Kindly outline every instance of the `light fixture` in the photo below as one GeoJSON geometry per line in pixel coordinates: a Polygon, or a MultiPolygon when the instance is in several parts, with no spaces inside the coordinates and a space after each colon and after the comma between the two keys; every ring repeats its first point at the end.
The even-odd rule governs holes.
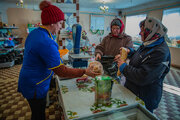
{"type": "Polygon", "coordinates": [[[23,9],[23,2],[24,4],[23,0],[18,0],[16,3],[17,7],[18,6],[20,5],[23,9]]]}
{"type": "Polygon", "coordinates": [[[109,7],[105,5],[105,1],[103,0],[103,6],[101,6],[98,8],[104,12],[104,13],[109,10],[109,7]]]}

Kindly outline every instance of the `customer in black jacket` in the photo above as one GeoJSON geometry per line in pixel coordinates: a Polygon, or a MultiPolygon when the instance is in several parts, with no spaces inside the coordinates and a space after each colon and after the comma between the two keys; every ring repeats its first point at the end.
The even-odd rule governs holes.
{"type": "Polygon", "coordinates": [[[149,111],[153,112],[153,110],[157,108],[162,96],[163,86],[163,81],[167,73],[169,72],[170,68],[170,61],[171,61],[169,48],[168,47],[164,39],[168,39],[166,34],[167,32],[167,28],[158,20],[154,18],[146,18],[146,19],[141,22],[140,21],[140,26],[141,30],[140,33],[143,44],[139,47],[137,51],[135,51],[131,48],[128,49],[129,53],[128,55],[130,59],[129,65],[128,65],[120,59],[116,58],[120,70],[126,78],[126,80],[125,87],[126,87],[145,102],[145,106],[149,111]]]}

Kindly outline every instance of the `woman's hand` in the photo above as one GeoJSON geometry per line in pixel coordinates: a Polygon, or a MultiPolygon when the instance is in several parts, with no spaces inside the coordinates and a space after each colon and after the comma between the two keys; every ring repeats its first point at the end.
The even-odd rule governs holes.
{"type": "Polygon", "coordinates": [[[95,59],[96,60],[101,60],[101,56],[100,53],[97,53],[95,59]]]}
{"type": "Polygon", "coordinates": [[[131,51],[127,48],[122,47],[118,50],[120,50],[120,54],[116,55],[114,59],[114,61],[118,62],[119,59],[121,59],[122,49],[124,48],[127,52],[127,54],[131,51]]]}
{"type": "Polygon", "coordinates": [[[95,77],[96,76],[101,75],[101,73],[96,73],[92,71],[90,67],[89,67],[85,70],[85,74],[91,77],[95,77]]]}
{"type": "Polygon", "coordinates": [[[114,61],[117,62],[118,62],[119,58],[120,60],[121,55],[119,54],[115,56],[114,61]]]}
{"type": "Polygon", "coordinates": [[[118,64],[118,68],[124,63],[126,62],[120,59],[118,59],[117,64],[118,64]]]}

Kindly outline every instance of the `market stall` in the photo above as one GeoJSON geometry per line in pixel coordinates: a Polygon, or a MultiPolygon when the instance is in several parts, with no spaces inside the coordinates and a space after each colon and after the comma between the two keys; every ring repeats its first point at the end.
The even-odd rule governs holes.
{"type": "MultiPolygon", "coordinates": [[[[65,119],[80,119],[84,117],[91,116],[91,117],[97,114],[101,113],[115,110],[120,108],[129,107],[130,105],[131,109],[133,105],[137,105],[137,103],[143,104],[143,101],[139,99],[130,91],[116,82],[116,81],[113,82],[111,96],[111,102],[112,104],[108,106],[100,106],[96,107],[94,103],[95,103],[95,93],[94,80],[96,79],[90,78],[89,77],[87,81],[83,83],[79,83],[77,82],[77,78],[71,79],[66,79],[62,80],[57,76],[55,76],[58,90],[58,97],[60,106],[63,108],[63,111],[65,119]]],[[[154,118],[157,119],[152,114],[145,109],[144,110],[144,111],[154,118]]],[[[145,118],[149,118],[145,115],[143,115],[147,117],[143,117],[145,118]]],[[[134,111],[137,113],[137,110],[134,111]]],[[[132,109],[131,111],[128,112],[132,112],[132,109]]],[[[141,116],[144,114],[140,115],[141,116]]]]}

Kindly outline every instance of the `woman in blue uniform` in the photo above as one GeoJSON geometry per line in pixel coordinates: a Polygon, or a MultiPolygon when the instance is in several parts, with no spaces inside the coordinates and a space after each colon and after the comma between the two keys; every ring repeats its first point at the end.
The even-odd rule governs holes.
{"type": "Polygon", "coordinates": [[[57,43],[54,41],[53,34],[56,34],[62,27],[62,26],[64,19],[64,13],[57,7],[51,4],[50,2],[46,1],[42,1],[39,6],[41,10],[42,10],[41,15],[42,26],[32,31],[28,36],[25,43],[25,47],[23,64],[20,72],[18,84],[18,91],[22,93],[22,94],[27,100],[30,106],[32,113],[31,119],[34,120],[45,120],[46,95],[49,89],[49,88],[51,77],[54,73],[61,77],[66,77],[70,78],[79,77],[85,74],[89,76],[94,77],[99,74],[97,74],[93,72],[91,72],[89,68],[85,69],[78,69],[68,68],[64,65],[59,53],[57,43]]]}
{"type": "Polygon", "coordinates": [[[167,73],[169,72],[170,68],[170,63],[171,59],[170,56],[170,52],[165,40],[166,39],[168,39],[166,34],[167,32],[167,28],[158,20],[154,18],[147,18],[141,22],[140,21],[140,26],[141,32],[140,30],[141,39],[143,43],[138,49],[139,50],[135,51],[133,49],[129,49],[128,48],[130,61],[128,65],[121,60],[122,59],[116,60],[118,61],[118,65],[121,72],[126,78],[125,87],[126,87],[130,90],[137,96],[142,99],[145,103],[146,108],[150,111],[153,112],[153,110],[157,108],[162,96],[163,85],[163,81],[167,73]]]}

